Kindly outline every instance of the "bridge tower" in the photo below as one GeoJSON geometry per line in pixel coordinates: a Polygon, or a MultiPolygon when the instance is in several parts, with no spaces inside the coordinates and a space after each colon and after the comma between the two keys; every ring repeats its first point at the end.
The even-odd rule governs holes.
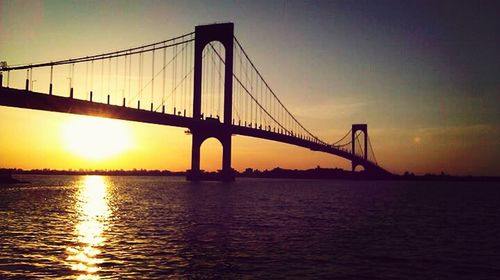
{"type": "Polygon", "coordinates": [[[217,180],[230,181],[234,180],[234,175],[231,166],[231,137],[232,133],[231,129],[232,111],[233,65],[234,23],[223,23],[210,25],[196,26],[195,30],[194,71],[194,83],[193,112],[194,124],[190,129],[192,136],[192,157],[191,168],[188,172],[187,180],[197,181],[207,179],[202,173],[200,169],[200,152],[202,143],[207,139],[212,137],[218,139],[222,145],[223,150],[222,161],[222,172],[217,180]],[[205,47],[212,41],[218,41],[224,46],[225,50],[224,82],[223,121],[222,126],[217,120],[203,121],[201,113],[202,103],[202,67],[203,59],[202,54],[205,47]]]}
{"type": "MultiPolygon", "coordinates": [[[[367,150],[368,143],[368,139],[367,124],[353,124],[352,127],[351,133],[352,153],[354,155],[356,155],[356,132],[361,131],[363,132],[364,140],[364,147],[363,152],[364,150],[363,159],[366,161],[368,158],[368,148],[367,150]]],[[[352,171],[355,171],[355,169],[358,165],[362,165],[362,163],[357,160],[352,160],[352,171]]]]}

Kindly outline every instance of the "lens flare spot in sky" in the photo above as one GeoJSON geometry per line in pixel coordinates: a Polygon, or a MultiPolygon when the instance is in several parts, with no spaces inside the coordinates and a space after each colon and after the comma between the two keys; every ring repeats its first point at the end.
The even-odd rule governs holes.
{"type": "Polygon", "coordinates": [[[123,123],[119,121],[108,119],[93,117],[76,117],[64,124],[62,131],[64,144],[66,148],[70,152],[88,160],[97,161],[108,159],[121,153],[132,147],[132,139],[131,134],[127,126],[123,123]]]}

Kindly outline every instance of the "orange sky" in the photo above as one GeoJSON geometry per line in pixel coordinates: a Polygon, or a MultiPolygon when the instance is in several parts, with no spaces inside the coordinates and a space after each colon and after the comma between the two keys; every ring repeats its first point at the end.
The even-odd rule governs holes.
{"type": "MultiPolygon", "coordinates": [[[[472,51],[464,47],[469,38],[455,30],[453,25],[443,25],[421,6],[412,12],[400,6],[398,13],[322,2],[317,5],[285,1],[246,3],[221,1],[216,4],[205,1],[151,2],[119,1],[91,2],[0,1],[0,60],[13,64],[47,61],[100,53],[162,40],[193,31],[195,25],[227,21],[235,22],[236,34],[265,78],[284,103],[306,127],[324,139],[333,142],[349,130],[352,123],[368,123],[369,133],[379,163],[392,172],[401,173],[407,170],[418,173],[441,172],[464,175],[499,175],[500,140],[498,81],[492,77],[499,64],[494,52],[496,41],[488,37],[489,29],[480,25],[471,27],[483,31],[472,51]],[[434,19],[423,23],[409,19],[427,17],[434,19]],[[422,13],[408,19],[395,14],[422,13]],[[460,60],[465,56],[475,60],[477,64],[460,60]]],[[[182,170],[189,169],[191,140],[182,129],[119,121],[130,136],[130,143],[123,152],[104,160],[87,159],[68,149],[64,135],[65,127],[80,117],[61,114],[0,107],[0,167],[37,168],[88,168],[129,169],[136,168],[182,170]]],[[[266,169],[277,167],[292,168],[334,167],[349,168],[349,163],[333,156],[274,142],[235,136],[233,140],[233,168],[241,170],[247,167],[266,169]]],[[[220,168],[221,147],[213,138],[202,146],[202,169],[213,170],[220,168]]],[[[458,16],[450,14],[439,20],[463,22],[458,16]]],[[[43,87],[41,76],[34,86],[43,87]]]]}

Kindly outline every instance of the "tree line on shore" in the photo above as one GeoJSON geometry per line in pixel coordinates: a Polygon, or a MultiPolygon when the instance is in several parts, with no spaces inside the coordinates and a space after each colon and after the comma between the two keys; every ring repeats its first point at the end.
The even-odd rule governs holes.
{"type": "MultiPolygon", "coordinates": [[[[451,181],[500,181],[500,177],[486,176],[453,176],[443,173],[435,174],[416,175],[407,171],[403,175],[379,176],[363,171],[352,172],[337,168],[322,168],[318,165],[316,168],[303,170],[293,169],[284,169],[279,167],[269,170],[263,170],[248,168],[241,172],[233,170],[236,177],[265,178],[279,178],[302,179],[335,179],[364,180],[368,179],[395,180],[428,180],[451,181]]],[[[181,171],[137,169],[123,170],[125,169],[115,169],[111,170],[105,169],[69,169],[65,170],[51,169],[46,168],[42,169],[33,169],[27,170],[16,168],[0,168],[0,174],[8,175],[21,174],[52,175],[93,175],[116,176],[185,176],[187,171],[181,171]]],[[[216,174],[221,170],[213,172],[203,172],[209,174],[216,174]]]]}

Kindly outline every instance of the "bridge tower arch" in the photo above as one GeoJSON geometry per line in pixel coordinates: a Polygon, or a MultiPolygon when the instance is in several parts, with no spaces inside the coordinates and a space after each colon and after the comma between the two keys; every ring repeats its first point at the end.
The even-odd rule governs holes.
{"type": "MultiPolygon", "coordinates": [[[[365,162],[368,158],[368,137],[367,124],[354,124],[352,125],[351,136],[352,153],[355,157],[356,153],[356,133],[359,131],[363,132],[364,141],[363,156],[365,162]]],[[[352,171],[354,172],[357,166],[360,165],[364,167],[362,168],[366,168],[361,161],[357,160],[354,158],[352,161],[352,171]]]]}
{"type": "Polygon", "coordinates": [[[223,150],[222,171],[220,180],[227,181],[234,180],[234,176],[231,166],[231,137],[232,133],[231,129],[232,113],[233,63],[234,27],[234,23],[211,24],[210,25],[196,26],[195,29],[194,72],[193,99],[193,113],[194,123],[190,129],[192,136],[192,151],[191,168],[188,172],[187,178],[194,181],[203,180],[203,175],[200,170],[200,160],[201,144],[208,138],[214,137],[222,143],[223,150]],[[223,124],[214,121],[203,121],[201,113],[202,97],[202,73],[203,53],[204,47],[213,41],[218,41],[224,46],[225,54],[223,104],[223,124]]]}

